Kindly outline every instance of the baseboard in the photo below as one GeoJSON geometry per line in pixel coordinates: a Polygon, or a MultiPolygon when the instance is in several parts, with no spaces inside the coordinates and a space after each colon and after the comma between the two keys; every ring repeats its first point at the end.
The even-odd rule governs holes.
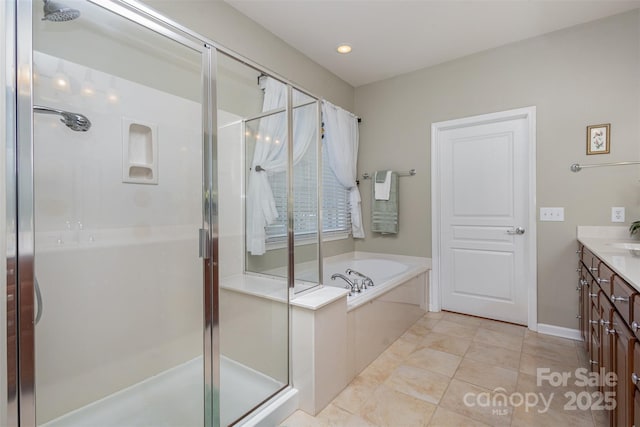
{"type": "Polygon", "coordinates": [[[540,333],[560,337],[580,341],[582,340],[581,334],[578,329],[574,329],[545,324],[537,324],[537,332],[540,333]]]}

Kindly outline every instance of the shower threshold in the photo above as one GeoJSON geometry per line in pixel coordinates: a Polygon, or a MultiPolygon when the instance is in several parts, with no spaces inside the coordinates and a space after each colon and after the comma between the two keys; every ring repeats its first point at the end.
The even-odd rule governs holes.
{"type": "MultiPolygon", "coordinates": [[[[200,427],[204,426],[203,369],[203,358],[200,356],[94,402],[41,425],[43,427],[88,427],[92,426],[109,427],[151,427],[200,427]]],[[[220,395],[221,417],[221,425],[228,425],[242,416],[258,402],[285,385],[276,380],[223,356],[221,360],[221,391],[220,395]]]]}

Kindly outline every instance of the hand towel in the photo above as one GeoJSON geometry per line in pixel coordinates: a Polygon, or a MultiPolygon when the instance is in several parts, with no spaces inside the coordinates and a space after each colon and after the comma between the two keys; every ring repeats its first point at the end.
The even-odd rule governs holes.
{"type": "Polygon", "coordinates": [[[398,178],[397,173],[392,173],[390,180],[391,186],[389,200],[375,200],[375,196],[372,201],[372,214],[371,231],[374,232],[384,234],[397,234],[399,229],[399,214],[398,216],[399,199],[398,178]]]}
{"type": "Polygon", "coordinates": [[[374,185],[374,192],[375,200],[389,200],[391,185],[391,175],[392,171],[388,170],[386,171],[376,171],[374,177],[375,182],[374,185]]]}

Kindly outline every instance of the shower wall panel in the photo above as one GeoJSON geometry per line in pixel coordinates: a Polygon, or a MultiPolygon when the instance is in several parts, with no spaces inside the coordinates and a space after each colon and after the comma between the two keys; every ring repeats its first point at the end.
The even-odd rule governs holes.
{"type": "Polygon", "coordinates": [[[202,171],[201,106],[195,102],[44,54],[35,51],[35,103],[81,113],[89,117],[93,125],[88,133],[71,132],[54,116],[35,115],[34,120],[36,251],[36,273],[42,293],[43,316],[36,328],[36,363],[38,399],[38,423],[44,422],[129,386],[202,354],[202,276],[197,241],[198,230],[201,226],[202,171]],[[158,185],[122,183],[122,117],[158,124],[158,185]],[[62,88],[55,80],[61,76],[68,78],[68,85],[62,88]]]}

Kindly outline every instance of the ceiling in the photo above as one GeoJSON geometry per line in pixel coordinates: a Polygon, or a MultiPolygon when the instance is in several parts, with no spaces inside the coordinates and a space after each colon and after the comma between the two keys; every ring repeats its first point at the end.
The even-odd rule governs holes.
{"type": "Polygon", "coordinates": [[[588,1],[584,0],[321,0],[224,0],[229,4],[258,23],[313,60],[322,65],[355,87],[444,62],[481,51],[627,11],[640,7],[640,0],[625,1],[609,0],[588,1]],[[347,55],[337,54],[336,47],[343,42],[353,46],[353,52],[347,55]]]}

